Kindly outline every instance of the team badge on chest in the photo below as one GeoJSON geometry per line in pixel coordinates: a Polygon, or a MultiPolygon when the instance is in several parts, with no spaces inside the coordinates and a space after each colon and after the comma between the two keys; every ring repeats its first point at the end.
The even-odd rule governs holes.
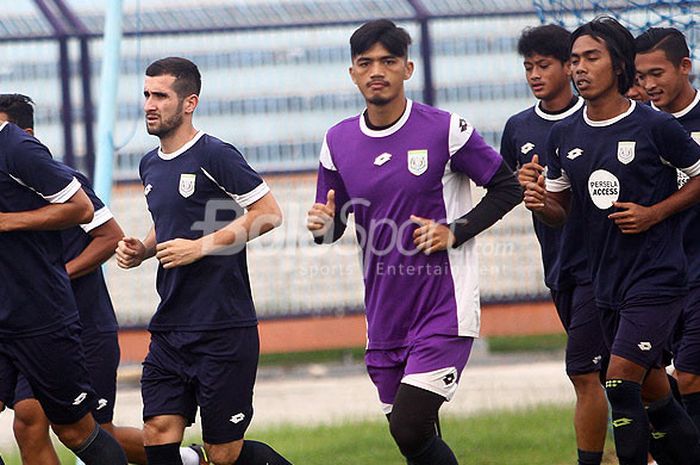
{"type": "Polygon", "coordinates": [[[426,172],[428,167],[428,152],[427,148],[422,150],[411,150],[407,152],[408,158],[408,168],[411,173],[416,176],[419,176],[426,172]]]}
{"type": "Polygon", "coordinates": [[[619,141],[617,149],[617,157],[620,162],[626,165],[630,163],[634,160],[635,156],[635,151],[636,141],[619,141]]]}
{"type": "Polygon", "coordinates": [[[181,195],[185,198],[190,197],[195,191],[196,178],[196,174],[189,174],[183,173],[180,177],[179,185],[178,190],[181,195]]]}

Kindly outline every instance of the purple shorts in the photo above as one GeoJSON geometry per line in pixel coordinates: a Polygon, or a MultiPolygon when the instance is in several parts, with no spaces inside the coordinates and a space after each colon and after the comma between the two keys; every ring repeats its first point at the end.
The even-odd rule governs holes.
{"type": "Polygon", "coordinates": [[[656,368],[665,366],[664,357],[670,348],[675,328],[683,308],[685,297],[662,297],[654,299],[639,299],[635,301],[626,303],[617,309],[605,308],[601,309],[604,336],[611,353],[637,364],[645,368],[656,368]]]}
{"type": "Polygon", "coordinates": [[[212,444],[222,444],[242,439],[253,415],[252,399],[259,354],[259,343],[257,326],[210,331],[194,332],[182,331],[152,332],[148,355],[145,359],[141,384],[144,407],[143,416],[144,420],[161,415],[180,415],[190,424],[194,421],[197,408],[201,409],[202,434],[204,442],[212,444]]]}
{"type": "MultiPolygon", "coordinates": [[[[6,357],[12,360],[15,369],[10,382],[13,396],[19,372],[26,378],[35,397],[40,403],[49,420],[55,424],[73,424],[93,410],[96,404],[95,394],[91,387],[80,339],[80,326],[76,323],[47,334],[4,340],[0,342],[0,358],[6,357]]],[[[14,399],[8,403],[13,403],[14,399]]]]}
{"type": "Polygon", "coordinates": [[[682,315],[678,323],[677,332],[677,338],[674,345],[674,365],[680,371],[696,375],[700,375],[700,287],[696,287],[691,289],[685,300],[682,315]]]}
{"type": "Polygon", "coordinates": [[[565,360],[567,374],[571,376],[591,373],[600,371],[609,355],[604,339],[600,316],[600,311],[595,303],[592,284],[580,285],[563,291],[551,291],[552,297],[559,316],[567,335],[567,343],[565,360]]]}
{"type": "Polygon", "coordinates": [[[430,391],[442,396],[449,401],[454,394],[462,371],[467,363],[473,343],[473,338],[452,336],[435,335],[430,337],[414,341],[407,347],[384,350],[371,349],[366,351],[365,360],[369,376],[377,388],[383,411],[389,414],[400,384],[404,383],[430,391]]]}

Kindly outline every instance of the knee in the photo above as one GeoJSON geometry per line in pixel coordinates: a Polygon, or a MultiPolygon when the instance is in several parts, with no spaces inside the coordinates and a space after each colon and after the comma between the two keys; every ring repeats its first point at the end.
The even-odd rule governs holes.
{"type": "Polygon", "coordinates": [[[243,444],[243,440],[242,440],[231,443],[214,445],[210,444],[206,444],[207,455],[210,463],[214,465],[234,465],[237,461],[241,452],[243,444]]]}
{"type": "Polygon", "coordinates": [[[185,427],[184,418],[172,415],[165,415],[148,418],[145,422],[143,429],[143,439],[145,445],[153,445],[166,444],[174,442],[181,442],[183,433],[185,427]]]}
{"type": "Polygon", "coordinates": [[[580,375],[570,375],[569,377],[578,396],[585,395],[583,396],[590,395],[588,396],[597,395],[603,395],[603,388],[600,381],[600,376],[598,372],[589,373],[580,375]]]}
{"type": "Polygon", "coordinates": [[[403,418],[393,412],[390,421],[390,432],[393,438],[403,455],[408,456],[414,455],[421,450],[426,443],[436,434],[434,424],[426,425],[414,418],[408,417],[403,418]]]}

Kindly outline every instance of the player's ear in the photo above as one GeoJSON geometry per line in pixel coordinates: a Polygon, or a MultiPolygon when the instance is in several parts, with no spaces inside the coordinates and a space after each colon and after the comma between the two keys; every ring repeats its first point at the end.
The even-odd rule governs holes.
{"type": "Polygon", "coordinates": [[[199,96],[195,94],[190,95],[184,99],[184,105],[183,105],[185,113],[189,114],[193,113],[198,105],[199,97],[199,96]]]}
{"type": "Polygon", "coordinates": [[[691,74],[692,72],[692,61],[691,59],[687,57],[683,57],[680,63],[679,68],[682,74],[687,75],[691,74]]]}
{"type": "Polygon", "coordinates": [[[410,60],[407,59],[406,62],[404,77],[404,81],[410,79],[414,71],[415,67],[414,62],[410,60]]]}
{"type": "Polygon", "coordinates": [[[348,70],[352,81],[355,85],[358,85],[354,72],[354,70],[353,66],[350,66],[348,70]]]}
{"type": "Polygon", "coordinates": [[[571,65],[571,60],[569,59],[564,62],[563,61],[563,66],[566,76],[570,78],[573,75],[571,65]]]}

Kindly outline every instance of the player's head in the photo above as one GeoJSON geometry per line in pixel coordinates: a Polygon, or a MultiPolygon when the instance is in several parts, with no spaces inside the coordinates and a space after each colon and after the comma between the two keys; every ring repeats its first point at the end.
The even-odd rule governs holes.
{"type": "Polygon", "coordinates": [[[201,75],[196,65],[187,59],[178,57],[168,57],[156,61],[147,66],[144,87],[144,94],[145,98],[144,107],[147,129],[150,134],[163,138],[174,132],[186,122],[191,123],[192,115],[198,103],[201,86],[201,75]]]}
{"type": "Polygon", "coordinates": [[[635,73],[634,61],[635,53],[634,38],[628,30],[613,18],[608,16],[599,16],[592,21],[581,26],[572,33],[571,42],[571,62],[572,78],[576,87],[581,95],[588,100],[606,97],[615,92],[624,95],[634,83],[635,73]]]}
{"type": "Polygon", "coordinates": [[[0,122],[7,121],[15,124],[29,133],[33,135],[34,129],[34,102],[30,97],[20,94],[0,94],[0,122]]]}
{"type": "Polygon", "coordinates": [[[535,97],[546,101],[559,96],[564,92],[571,94],[570,81],[569,52],[570,33],[565,29],[559,26],[551,24],[527,28],[522,33],[518,42],[518,53],[524,58],[523,62],[528,83],[535,97]]]}
{"type": "Polygon", "coordinates": [[[689,78],[692,71],[692,63],[688,46],[684,36],[678,29],[667,27],[655,27],[647,30],[635,39],[636,53],[635,63],[639,82],[643,86],[653,103],[660,108],[675,111],[678,106],[682,107],[688,96],[694,94],[689,78]]]}
{"type": "Polygon", "coordinates": [[[403,82],[411,77],[415,65],[408,59],[408,48],[411,43],[410,35],[402,28],[398,27],[388,19],[380,19],[366,23],[354,32],[350,39],[352,62],[350,69],[351,78],[363,95],[368,104],[379,105],[384,105],[404,97],[403,82]]]}
{"type": "Polygon", "coordinates": [[[637,78],[634,83],[630,88],[625,95],[629,98],[636,101],[642,103],[647,103],[650,99],[643,86],[640,84],[637,78]]]}

